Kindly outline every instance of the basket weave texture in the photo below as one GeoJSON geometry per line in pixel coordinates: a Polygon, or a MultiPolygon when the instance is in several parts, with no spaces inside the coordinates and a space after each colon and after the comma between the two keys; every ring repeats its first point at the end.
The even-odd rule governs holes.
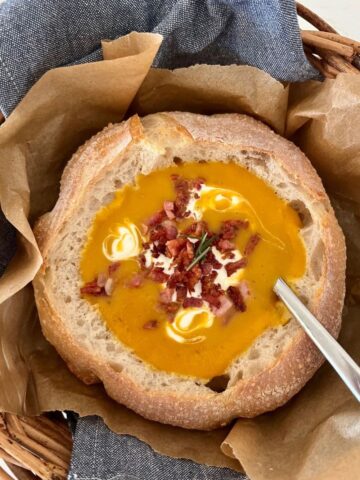
{"type": "MultiPolygon", "coordinates": [[[[6,464],[8,468],[18,480],[32,480],[36,479],[49,480],[66,480],[70,461],[72,445],[72,437],[68,426],[65,420],[60,414],[42,415],[38,417],[24,417],[3,412],[0,416],[0,457],[6,464]]],[[[313,12],[301,4],[297,3],[297,14],[318,30],[301,30],[305,53],[310,63],[326,78],[335,78],[340,73],[347,73],[360,74],[360,42],[351,39],[338,34],[335,29],[313,12]]],[[[8,480],[12,478],[4,469],[0,467],[0,480],[8,480]]]]}

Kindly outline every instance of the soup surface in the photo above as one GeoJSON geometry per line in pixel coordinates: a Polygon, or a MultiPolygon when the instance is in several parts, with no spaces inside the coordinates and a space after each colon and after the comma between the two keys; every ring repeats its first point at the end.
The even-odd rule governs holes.
{"type": "Polygon", "coordinates": [[[82,294],[87,301],[96,306],[109,329],[140,358],[160,370],[207,379],[223,374],[233,359],[246,350],[256,338],[269,327],[285,323],[289,316],[272,292],[272,288],[279,275],[290,282],[304,274],[306,263],[305,248],[299,232],[301,225],[298,214],[261,179],[238,165],[231,163],[210,162],[206,163],[186,163],[138,176],[134,185],[127,185],[117,191],[114,200],[98,212],[88,233],[88,239],[81,256],[82,294]]]}

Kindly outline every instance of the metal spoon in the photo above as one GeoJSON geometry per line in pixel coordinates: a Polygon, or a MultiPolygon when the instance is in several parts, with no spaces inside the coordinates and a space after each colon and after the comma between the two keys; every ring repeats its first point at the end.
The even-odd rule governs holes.
{"type": "Polygon", "coordinates": [[[305,331],[336,371],[358,401],[360,402],[360,368],[348,354],[311,313],[293,292],[283,279],[279,278],[275,284],[273,290],[284,303],[288,309],[301,325],[305,331]]]}

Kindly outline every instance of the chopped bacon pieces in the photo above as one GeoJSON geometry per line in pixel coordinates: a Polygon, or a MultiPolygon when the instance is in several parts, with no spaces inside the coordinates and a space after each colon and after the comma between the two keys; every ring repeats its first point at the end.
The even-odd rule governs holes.
{"type": "Polygon", "coordinates": [[[220,235],[223,239],[230,240],[234,240],[239,230],[248,228],[249,223],[245,220],[227,220],[223,222],[222,223],[220,231],[220,235]]]}
{"type": "Polygon", "coordinates": [[[230,286],[227,290],[228,295],[232,301],[236,309],[242,312],[246,312],[246,305],[243,297],[239,288],[234,286],[230,286]]]}
{"type": "Polygon", "coordinates": [[[201,298],[189,297],[183,301],[183,308],[196,307],[200,307],[203,305],[203,301],[201,298]]]}
{"type": "Polygon", "coordinates": [[[205,261],[210,263],[214,269],[219,269],[223,266],[222,265],[216,258],[212,251],[210,250],[207,255],[205,261]]]}
{"type": "Polygon", "coordinates": [[[146,225],[149,227],[152,227],[161,223],[166,217],[166,215],[164,211],[162,210],[155,213],[146,221],[146,225]]]}
{"type": "Polygon", "coordinates": [[[166,238],[167,240],[171,240],[176,238],[178,234],[178,231],[176,226],[173,222],[169,220],[165,220],[161,225],[165,230],[166,238]]]}
{"type": "Polygon", "coordinates": [[[244,249],[244,255],[247,256],[251,254],[254,250],[257,245],[261,239],[260,235],[257,233],[252,235],[251,235],[244,249]]]}
{"type": "Polygon", "coordinates": [[[158,321],[156,320],[150,320],[143,324],[143,329],[150,330],[156,329],[159,325],[158,321]]]}
{"type": "Polygon", "coordinates": [[[119,262],[114,262],[109,265],[108,268],[108,275],[110,276],[117,271],[120,266],[120,262],[118,261],[119,262]]]}
{"type": "Polygon", "coordinates": [[[201,263],[200,267],[203,275],[205,276],[209,275],[212,271],[213,270],[213,266],[210,262],[206,261],[201,263]]]}
{"type": "MultiPolygon", "coordinates": [[[[253,252],[262,237],[256,233],[251,235],[247,242],[241,260],[234,261],[237,255],[235,241],[240,230],[246,230],[249,226],[248,220],[232,219],[223,221],[218,232],[210,231],[208,223],[202,220],[182,222],[192,213],[187,209],[191,197],[199,198],[204,179],[186,179],[176,175],[172,175],[176,195],[174,200],[165,200],[162,209],[152,215],[141,225],[142,233],[146,238],[142,245],[143,249],[138,258],[141,270],[130,278],[127,287],[138,288],[142,286],[145,277],[162,284],[164,288],[160,291],[158,307],[167,314],[169,321],[172,321],[180,308],[201,307],[205,302],[211,310],[225,325],[235,310],[242,312],[246,310],[246,301],[251,294],[246,280],[241,280],[237,286],[232,286],[223,291],[217,272],[224,267],[228,277],[247,265],[248,256],[253,252]],[[168,259],[160,261],[164,254],[168,259]],[[221,254],[221,262],[216,258],[221,254]],[[148,253],[152,255],[149,263],[148,253]],[[216,246],[217,252],[211,249],[216,246]]],[[[105,296],[111,295],[115,287],[114,274],[120,266],[120,262],[114,262],[108,266],[107,272],[102,272],[91,282],[86,283],[80,290],[82,295],[105,296]]],[[[158,320],[150,320],[143,325],[144,329],[150,330],[158,327],[158,320]]]]}
{"type": "Polygon", "coordinates": [[[175,225],[173,225],[169,220],[166,222],[164,222],[155,226],[150,230],[149,235],[150,242],[158,242],[161,244],[165,244],[169,240],[176,239],[178,231],[175,225]]]}
{"type": "Polygon", "coordinates": [[[104,287],[108,278],[108,277],[104,272],[100,272],[98,276],[96,282],[99,287],[104,287]]]}
{"type": "Polygon", "coordinates": [[[176,302],[171,302],[166,304],[164,303],[160,303],[159,305],[161,309],[165,311],[168,315],[170,320],[172,320],[175,314],[179,309],[180,308],[180,304],[176,302]]]}
{"type": "Polygon", "coordinates": [[[100,296],[105,295],[105,291],[103,287],[97,285],[97,281],[96,280],[91,282],[86,283],[83,287],[79,288],[82,295],[86,294],[94,296],[100,296]]]}
{"type": "Polygon", "coordinates": [[[187,293],[187,289],[185,286],[181,285],[177,285],[176,288],[176,298],[177,302],[181,303],[185,300],[187,293]]]}
{"type": "Polygon", "coordinates": [[[241,280],[238,285],[238,287],[242,296],[244,300],[247,300],[250,296],[250,289],[247,281],[245,280],[241,280]]]}
{"type": "Polygon", "coordinates": [[[247,261],[246,257],[244,257],[239,260],[235,262],[231,262],[225,265],[225,269],[227,273],[228,276],[230,276],[238,270],[245,267],[247,265],[247,261]]]}
{"type": "Polygon", "coordinates": [[[110,296],[114,290],[115,284],[114,280],[112,277],[114,273],[120,266],[120,262],[114,262],[109,265],[107,273],[101,271],[96,278],[92,281],[85,283],[80,289],[81,295],[102,296],[110,296]]]}
{"type": "Polygon", "coordinates": [[[165,201],[163,205],[164,210],[168,218],[171,220],[175,219],[175,214],[174,212],[175,206],[174,202],[170,201],[165,201]]]}
{"type": "Polygon", "coordinates": [[[172,298],[174,291],[174,289],[169,288],[165,288],[165,289],[161,291],[159,297],[160,303],[165,304],[169,304],[172,302],[172,298]]]}
{"type": "Polygon", "coordinates": [[[223,323],[228,320],[229,316],[229,314],[233,311],[234,307],[234,305],[232,301],[224,294],[218,297],[219,306],[218,307],[212,306],[211,311],[212,309],[212,311],[216,317],[222,317],[223,319],[223,323]]]}
{"type": "Polygon", "coordinates": [[[220,238],[217,243],[217,247],[219,250],[219,251],[223,253],[224,252],[231,251],[235,249],[235,244],[231,241],[226,239],[220,238]]]}
{"type": "Polygon", "coordinates": [[[153,280],[160,283],[164,283],[168,280],[169,276],[164,272],[162,268],[158,267],[154,268],[153,267],[149,274],[149,277],[153,280]]]}
{"type": "Polygon", "coordinates": [[[170,257],[176,257],[179,253],[186,243],[186,239],[181,237],[178,237],[178,238],[170,240],[166,242],[166,246],[170,257]]]}
{"type": "Polygon", "coordinates": [[[201,237],[204,233],[208,233],[208,237],[210,237],[209,232],[210,234],[207,222],[203,221],[198,221],[200,222],[195,222],[185,229],[184,234],[187,235],[198,238],[202,238],[201,237]]]}

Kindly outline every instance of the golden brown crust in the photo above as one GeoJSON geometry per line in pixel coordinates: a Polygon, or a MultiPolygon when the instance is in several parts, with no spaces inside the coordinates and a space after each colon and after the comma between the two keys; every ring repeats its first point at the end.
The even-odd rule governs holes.
{"type": "MultiPolygon", "coordinates": [[[[102,382],[111,397],[147,418],[187,428],[210,429],[223,425],[238,416],[251,417],[282,405],[301,389],[323,362],[322,356],[303,331],[299,331],[274,365],[251,378],[239,381],[232,387],[219,394],[210,391],[199,399],[195,393],[167,393],[162,390],[149,390],[125,373],[84,348],[67,330],[59,314],[52,304],[46,291],[46,270],[48,266],[48,254],[59,230],[70,217],[75,204],[81,199],[88,184],[94,182],[99,173],[111,167],[114,157],[105,166],[103,159],[107,153],[116,147],[121,155],[132,142],[138,142],[146,137],[146,128],[137,116],[128,121],[109,127],[88,142],[74,155],[63,175],[60,197],[53,211],[38,222],[35,233],[45,261],[34,281],[35,295],[43,330],[46,337],[57,349],[74,373],[86,383],[102,382]],[[91,169],[84,176],[84,166],[91,169]]],[[[306,192],[310,199],[325,206],[322,218],[323,238],[325,249],[325,273],[317,297],[311,304],[312,311],[329,331],[336,337],[340,331],[345,279],[345,249],[343,236],[320,180],[307,159],[296,146],[275,134],[267,127],[247,116],[234,114],[206,116],[177,112],[155,115],[163,122],[165,130],[180,137],[183,142],[216,143],[225,146],[233,143],[241,132],[241,143],[235,142],[239,147],[270,154],[306,192]]]]}

